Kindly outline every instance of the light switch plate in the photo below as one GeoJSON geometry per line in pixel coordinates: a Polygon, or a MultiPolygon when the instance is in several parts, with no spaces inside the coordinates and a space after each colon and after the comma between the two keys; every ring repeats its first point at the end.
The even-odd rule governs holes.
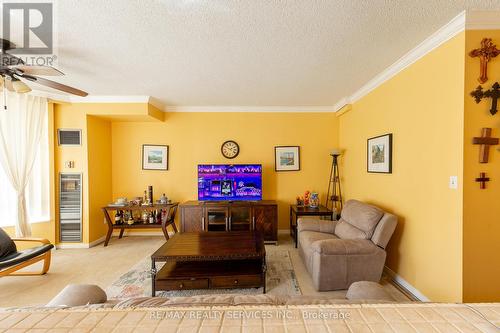
{"type": "Polygon", "coordinates": [[[449,181],[449,188],[452,189],[458,189],[458,177],[456,176],[450,176],[449,181]]]}

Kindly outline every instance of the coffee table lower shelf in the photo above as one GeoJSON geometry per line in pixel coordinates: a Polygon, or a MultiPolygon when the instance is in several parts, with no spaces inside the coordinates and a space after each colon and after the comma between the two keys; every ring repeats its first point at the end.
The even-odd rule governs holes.
{"type": "Polygon", "coordinates": [[[246,288],[258,288],[263,287],[263,292],[266,292],[265,278],[266,270],[265,262],[261,260],[223,260],[219,261],[192,261],[166,262],[164,266],[160,269],[154,278],[153,285],[152,295],[156,297],[156,291],[180,290],[199,289],[223,289],[246,288]]]}

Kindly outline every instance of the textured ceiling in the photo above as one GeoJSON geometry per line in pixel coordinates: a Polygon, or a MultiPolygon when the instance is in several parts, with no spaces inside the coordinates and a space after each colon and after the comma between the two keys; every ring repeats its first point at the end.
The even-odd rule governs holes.
{"type": "Polygon", "coordinates": [[[352,93],[465,9],[500,9],[500,0],[439,1],[389,0],[263,0],[232,1],[226,0],[145,0],[137,1],[109,0],[57,0],[58,67],[68,74],[60,81],[86,90],[93,95],[149,95],[166,105],[271,106],[332,106],[343,97],[352,93]]]}

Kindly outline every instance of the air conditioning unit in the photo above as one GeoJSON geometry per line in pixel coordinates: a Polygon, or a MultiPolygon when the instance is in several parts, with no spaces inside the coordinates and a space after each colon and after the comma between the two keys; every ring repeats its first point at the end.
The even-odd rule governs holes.
{"type": "Polygon", "coordinates": [[[58,129],[58,144],[61,146],[80,146],[81,144],[81,130],[79,129],[58,129]]]}

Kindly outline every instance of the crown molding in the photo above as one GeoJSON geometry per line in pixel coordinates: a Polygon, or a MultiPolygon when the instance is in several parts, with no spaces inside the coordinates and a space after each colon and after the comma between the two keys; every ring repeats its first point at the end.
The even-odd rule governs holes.
{"type": "Polygon", "coordinates": [[[149,103],[150,99],[150,96],[142,95],[118,95],[114,96],[102,95],[89,95],[85,97],[73,96],[68,97],[71,103],[149,103]]]}
{"type": "Polygon", "coordinates": [[[347,104],[353,103],[359,100],[402,71],[406,68],[411,65],[430,52],[455,36],[459,33],[465,30],[466,16],[466,12],[463,11],[442,27],[386,69],[369,81],[358,90],[348,97],[344,98],[335,104],[335,111],[339,110],[347,104]]]}
{"type": "Polygon", "coordinates": [[[465,26],[466,30],[500,30],[500,11],[468,11],[466,17],[466,21],[465,26]]]}
{"type": "Polygon", "coordinates": [[[192,113],[197,112],[201,113],[212,112],[235,112],[276,113],[320,113],[335,112],[336,110],[334,106],[167,106],[165,109],[166,112],[190,112],[192,113]]]}

